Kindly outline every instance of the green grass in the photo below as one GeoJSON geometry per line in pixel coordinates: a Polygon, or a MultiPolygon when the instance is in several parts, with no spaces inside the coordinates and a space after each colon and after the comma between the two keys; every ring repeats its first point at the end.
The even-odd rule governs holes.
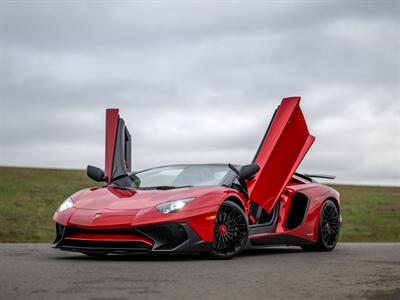
{"type": "MultiPolygon", "coordinates": [[[[62,201],[76,191],[88,187],[96,185],[93,181],[86,177],[85,172],[80,170],[67,170],[0,167],[0,242],[51,242],[54,237],[54,225],[52,219],[54,211],[62,201]]],[[[342,204],[343,225],[341,233],[341,241],[364,242],[400,241],[400,187],[382,187],[338,185],[334,186],[341,194],[342,204]]]]}
{"type": "Polygon", "coordinates": [[[32,168],[20,168],[0,167],[0,242],[51,242],[54,236],[54,225],[52,220],[52,216],[55,210],[63,200],[75,192],[85,187],[94,186],[93,181],[86,177],[85,172],[74,170],[40,169],[32,168]]]}
{"type": "Polygon", "coordinates": [[[341,193],[341,204],[343,221],[340,240],[347,242],[400,242],[400,187],[355,186],[349,185],[331,185],[341,193]]]}

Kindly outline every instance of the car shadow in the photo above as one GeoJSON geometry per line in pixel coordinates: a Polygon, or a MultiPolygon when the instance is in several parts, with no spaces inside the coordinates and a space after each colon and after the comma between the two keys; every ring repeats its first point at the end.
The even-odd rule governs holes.
{"type": "Polygon", "coordinates": [[[267,255],[282,254],[305,253],[300,247],[289,247],[282,246],[278,247],[259,247],[250,249],[246,249],[241,255],[242,256],[250,256],[267,255]]]}
{"type": "MultiPolygon", "coordinates": [[[[164,261],[168,262],[173,261],[191,261],[212,260],[207,255],[201,254],[179,254],[173,253],[169,254],[149,253],[140,253],[121,255],[93,256],[88,256],[80,253],[72,254],[63,251],[62,256],[58,256],[54,259],[62,260],[81,261],[155,261],[159,262],[164,261]]],[[[234,260],[238,259],[242,259],[247,257],[258,256],[279,255],[299,253],[304,252],[301,248],[295,247],[262,247],[258,248],[247,249],[239,256],[234,258],[234,260]]]]}
{"type": "Polygon", "coordinates": [[[63,256],[59,256],[54,259],[60,260],[83,261],[150,261],[155,261],[159,262],[164,261],[189,261],[200,260],[204,259],[204,256],[197,254],[166,254],[146,253],[124,254],[113,255],[101,256],[89,256],[82,254],[74,254],[76,255],[67,254],[63,256]]]}

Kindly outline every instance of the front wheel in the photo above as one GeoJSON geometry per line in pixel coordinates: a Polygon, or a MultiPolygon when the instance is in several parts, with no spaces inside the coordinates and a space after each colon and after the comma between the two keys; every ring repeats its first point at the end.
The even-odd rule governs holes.
{"type": "Polygon", "coordinates": [[[215,223],[213,245],[210,254],[213,258],[222,259],[229,259],[241,253],[245,247],[248,239],[248,223],[246,215],[238,205],[231,201],[225,201],[218,210],[215,223]]]}
{"type": "Polygon", "coordinates": [[[334,249],[337,243],[339,237],[340,223],[340,218],[338,210],[335,204],[330,200],[324,202],[322,207],[320,217],[318,231],[318,240],[316,244],[310,245],[302,246],[303,250],[308,251],[330,251],[334,249]]]}

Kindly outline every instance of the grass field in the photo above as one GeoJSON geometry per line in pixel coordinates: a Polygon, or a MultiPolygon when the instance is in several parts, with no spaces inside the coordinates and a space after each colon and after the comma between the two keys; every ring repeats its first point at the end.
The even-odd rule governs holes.
{"type": "MultiPolygon", "coordinates": [[[[0,242],[51,242],[54,237],[54,225],[52,221],[53,212],[63,200],[74,192],[83,188],[96,185],[93,181],[86,177],[85,172],[80,170],[64,170],[0,167],[0,242]]],[[[337,185],[333,187],[341,193],[343,222],[340,241],[351,242],[384,242],[400,242],[400,187],[384,187],[337,185]]]]}

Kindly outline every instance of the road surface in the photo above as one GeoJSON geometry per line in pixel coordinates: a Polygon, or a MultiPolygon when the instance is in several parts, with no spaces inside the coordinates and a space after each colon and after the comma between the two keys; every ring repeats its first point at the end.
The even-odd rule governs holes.
{"type": "Polygon", "coordinates": [[[229,261],[217,261],[207,260],[199,256],[161,256],[137,255],[129,257],[112,257],[104,259],[97,259],[78,254],[54,250],[47,244],[0,244],[0,299],[97,299],[101,300],[144,299],[238,299],[246,300],[261,299],[400,299],[400,243],[342,243],[331,253],[308,253],[294,247],[269,248],[246,251],[242,256],[229,261]]]}

